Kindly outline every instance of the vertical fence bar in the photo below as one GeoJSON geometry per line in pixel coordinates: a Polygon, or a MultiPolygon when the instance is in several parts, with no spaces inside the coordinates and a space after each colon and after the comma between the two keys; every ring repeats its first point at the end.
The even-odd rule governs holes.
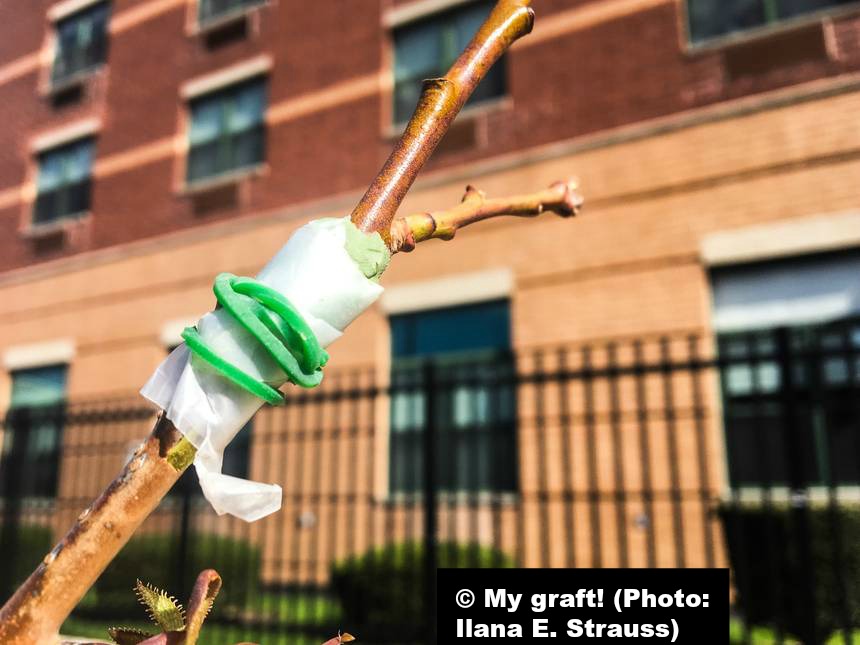
{"type": "Polygon", "coordinates": [[[562,479],[564,512],[566,533],[566,567],[571,568],[576,567],[576,542],[574,516],[574,505],[576,499],[574,473],[572,458],[572,423],[568,392],[570,378],[568,370],[568,350],[563,348],[558,351],[558,370],[560,377],[558,382],[559,392],[561,452],[562,462],[562,479]]]}
{"type": "MultiPolygon", "coordinates": [[[[378,552],[375,548],[378,534],[376,529],[377,515],[377,509],[382,508],[384,514],[384,504],[377,504],[374,484],[376,467],[375,450],[376,424],[376,408],[379,398],[388,393],[387,401],[389,410],[388,417],[389,445],[387,459],[391,460],[391,451],[390,444],[392,428],[390,422],[391,417],[390,412],[393,390],[389,389],[385,394],[377,387],[375,374],[371,372],[369,401],[369,416],[367,432],[367,450],[366,454],[367,466],[366,484],[367,490],[365,499],[367,507],[367,519],[365,533],[366,551],[369,555],[369,574],[372,578],[376,579],[379,560],[378,552]]],[[[391,482],[389,477],[388,488],[389,495],[391,488],[391,482]]],[[[393,388],[393,375],[389,377],[393,388]]],[[[355,410],[359,409],[358,397],[355,410]]]]}
{"type": "MultiPolygon", "coordinates": [[[[492,432],[497,432],[502,423],[506,436],[509,430],[507,425],[511,420],[501,414],[503,397],[507,387],[511,388],[512,394],[516,397],[516,389],[507,372],[495,366],[488,387],[488,418],[492,432]]],[[[496,489],[491,489],[488,494],[492,539],[492,544],[495,548],[491,566],[498,567],[502,562],[502,498],[505,493],[496,489]]],[[[496,483],[503,480],[502,471],[497,459],[489,459],[487,471],[490,482],[496,483]]],[[[512,432],[516,437],[516,428],[512,432]]],[[[515,463],[514,467],[518,468],[519,464],[515,463]]]]}
{"type": "Polygon", "coordinates": [[[656,540],[654,524],[654,495],[651,471],[650,438],[649,433],[650,426],[645,378],[646,374],[642,343],[638,338],[633,345],[634,374],[636,383],[636,401],[640,459],[641,467],[641,494],[646,517],[645,525],[646,535],[647,565],[651,568],[656,567],[656,540]]]}
{"type": "Polygon", "coordinates": [[[545,415],[545,391],[546,375],[543,362],[543,355],[540,351],[536,351],[533,356],[534,367],[536,372],[534,381],[535,393],[535,422],[534,427],[537,458],[538,489],[535,498],[538,507],[541,526],[539,531],[541,548],[540,553],[540,567],[549,567],[550,551],[550,539],[549,488],[547,456],[547,445],[545,415]]]}
{"type": "Polygon", "coordinates": [[[629,567],[629,548],[627,532],[626,501],[626,488],[624,475],[621,430],[621,418],[619,388],[619,380],[620,376],[617,360],[617,348],[615,343],[609,343],[606,349],[607,353],[607,377],[609,381],[610,399],[610,422],[614,472],[614,495],[613,502],[615,506],[618,558],[619,566],[623,568],[629,567]]]}
{"type": "Polygon", "coordinates": [[[423,493],[424,497],[424,538],[425,624],[426,644],[432,645],[436,644],[436,606],[437,534],[436,501],[437,486],[436,475],[436,389],[435,366],[431,359],[424,363],[423,373],[425,388],[425,426],[423,435],[424,443],[423,493]]]}
{"type": "Polygon", "coordinates": [[[591,362],[591,347],[587,346],[582,349],[582,371],[585,405],[584,416],[586,432],[586,441],[588,453],[587,467],[588,475],[588,500],[590,511],[590,520],[592,560],[592,567],[597,568],[602,567],[602,544],[600,510],[600,498],[598,484],[598,460],[596,438],[596,417],[594,407],[594,400],[593,383],[595,375],[591,362]]]}
{"type": "MultiPolygon", "coordinates": [[[[837,491],[837,476],[834,472],[835,459],[834,434],[838,429],[830,422],[831,403],[835,397],[828,387],[829,383],[821,383],[826,377],[825,365],[831,360],[845,356],[845,350],[834,352],[827,347],[820,333],[815,333],[816,343],[811,366],[812,370],[811,378],[813,415],[811,420],[813,432],[825,434],[822,443],[826,453],[819,461],[823,470],[822,481],[827,490],[827,515],[830,538],[831,571],[834,596],[836,598],[839,628],[846,644],[852,643],[851,615],[848,599],[848,591],[844,575],[843,529],[837,491]]],[[[838,337],[840,345],[850,343],[850,339],[841,329],[838,337]]],[[[850,355],[845,361],[850,362],[850,355]]],[[[846,377],[851,373],[846,370],[846,377]]]]}
{"type": "Polygon", "coordinates": [[[689,335],[688,340],[688,361],[692,382],[693,412],[695,428],[696,450],[699,485],[699,500],[702,507],[703,535],[703,542],[705,549],[705,566],[711,568],[715,566],[715,550],[712,527],[711,493],[710,488],[711,480],[708,460],[705,421],[706,412],[703,401],[701,378],[701,372],[705,369],[701,362],[699,352],[699,335],[689,335]]]}
{"type": "Polygon", "coordinates": [[[189,560],[191,513],[192,483],[189,479],[179,480],[176,486],[180,488],[179,523],[176,541],[176,552],[173,588],[177,591],[179,598],[187,598],[190,591],[189,582],[190,584],[189,574],[194,575],[189,569],[189,560]]]}
{"type": "MultiPolygon", "coordinates": [[[[844,325],[842,337],[843,356],[847,362],[848,389],[850,393],[852,404],[849,408],[853,414],[851,426],[851,431],[854,447],[855,468],[860,469],[860,321],[854,321],[852,325],[844,325]]],[[[848,585],[844,577],[846,573],[845,568],[840,567],[840,574],[843,578],[843,583],[846,587],[850,587],[851,592],[846,594],[846,604],[850,607],[854,607],[856,603],[857,585],[848,585]]],[[[846,639],[846,643],[852,645],[855,641],[853,632],[850,639],[846,639]]]]}
{"type": "MultiPolygon", "coordinates": [[[[481,367],[474,363],[471,367],[471,377],[466,385],[469,393],[470,423],[464,433],[464,440],[469,461],[466,473],[467,481],[469,520],[469,550],[467,562],[467,566],[472,567],[480,566],[479,554],[480,546],[480,492],[482,484],[481,478],[484,471],[482,465],[487,457],[482,438],[484,434],[488,432],[489,425],[482,415],[480,399],[483,394],[485,385],[485,376],[481,372],[481,367]]],[[[485,447],[489,448],[491,443],[487,442],[485,447]]]]}
{"type": "MultiPolygon", "coordinates": [[[[313,472],[313,477],[310,483],[313,522],[308,528],[310,539],[308,558],[308,577],[307,584],[303,586],[306,594],[316,599],[319,584],[318,577],[320,548],[324,545],[324,536],[322,532],[325,528],[323,511],[325,498],[324,491],[325,482],[323,474],[324,466],[324,446],[327,434],[326,429],[326,417],[327,407],[336,405],[329,390],[326,388],[315,391],[312,395],[317,404],[316,426],[310,436],[314,444],[314,455],[311,465],[313,472]]],[[[316,624],[319,620],[318,605],[314,599],[313,611],[308,612],[316,624]]],[[[332,379],[330,385],[336,388],[338,379],[332,379]]],[[[330,527],[333,533],[335,527],[330,527]]]]}
{"type": "Polygon", "coordinates": [[[788,328],[781,328],[776,331],[778,361],[783,381],[781,396],[783,429],[785,433],[788,462],[788,471],[790,510],[791,521],[797,541],[800,571],[799,591],[805,598],[804,606],[811,608],[804,617],[804,628],[805,634],[800,635],[815,644],[820,638],[815,609],[815,577],[812,552],[808,486],[809,480],[804,463],[804,442],[802,429],[799,423],[796,386],[792,362],[791,341],[788,328]]]}
{"type": "MultiPolygon", "coordinates": [[[[755,343],[755,335],[747,333],[744,339],[744,353],[749,363],[751,374],[751,386],[753,394],[753,419],[756,430],[755,450],[760,474],[760,498],[766,529],[767,541],[772,544],[780,543],[779,517],[773,506],[774,467],[772,460],[772,453],[764,431],[767,426],[767,416],[763,412],[763,386],[761,379],[762,356],[755,343]]],[[[776,642],[781,645],[785,637],[785,623],[780,605],[782,601],[782,573],[783,567],[779,559],[779,551],[768,548],[767,555],[769,573],[776,583],[768,598],[772,614],[776,615],[776,642]]],[[[744,519],[745,515],[742,511],[739,515],[742,543],[746,544],[752,532],[745,531],[744,519]]],[[[748,605],[753,602],[751,586],[747,584],[748,605]]],[[[749,560],[747,578],[752,580],[752,560],[749,560]]],[[[751,633],[752,625],[747,624],[747,630],[751,633]]]]}
{"type": "MultiPolygon", "coordinates": [[[[731,499],[730,507],[726,512],[728,530],[726,536],[729,543],[732,573],[734,577],[736,589],[743,604],[751,595],[750,572],[752,568],[752,561],[746,544],[744,518],[740,485],[734,479],[730,469],[728,474],[731,499]],[[734,538],[734,546],[729,542],[734,538]],[[742,575],[738,572],[744,571],[748,572],[742,575]]],[[[733,363],[723,355],[718,355],[717,362],[720,373],[721,391],[726,392],[728,387],[729,379],[727,373],[733,363]]],[[[752,635],[752,628],[749,615],[745,615],[742,626],[742,636],[744,644],[750,644],[752,635]]],[[[727,457],[731,468],[731,459],[729,443],[727,435],[730,431],[731,418],[724,418],[724,436],[726,440],[727,457]]],[[[755,398],[754,418],[758,416],[761,405],[759,398],[755,398]]],[[[755,424],[761,428],[760,423],[755,424]]]]}
{"type": "MultiPolygon", "coordinates": [[[[26,442],[31,422],[31,411],[25,407],[8,411],[5,422],[5,442],[12,441],[12,448],[3,453],[3,468],[0,474],[3,478],[2,499],[3,503],[2,524],[0,528],[0,554],[16,554],[19,550],[19,534],[21,511],[21,475],[25,454],[26,442]]],[[[3,565],[0,569],[0,597],[4,601],[11,595],[17,582],[15,578],[15,567],[3,565]]]]}
{"type": "Polygon", "coordinates": [[[668,338],[662,337],[660,341],[661,361],[660,366],[663,382],[663,402],[667,441],[667,452],[669,464],[671,490],[670,494],[673,510],[673,532],[676,561],[675,566],[681,568],[686,567],[685,547],[683,531],[683,502],[678,461],[677,438],[677,412],[675,408],[672,380],[673,375],[668,338]]]}
{"type": "Polygon", "coordinates": [[[304,470],[306,463],[306,451],[310,432],[305,422],[310,416],[307,409],[308,402],[306,393],[302,393],[293,398],[293,404],[298,406],[297,422],[295,431],[293,433],[294,450],[297,456],[295,472],[294,487],[292,496],[294,503],[293,510],[296,516],[291,523],[292,536],[290,561],[291,579],[291,586],[295,589],[301,589],[301,554],[302,530],[301,517],[306,494],[304,483],[304,470]]]}
{"type": "MultiPolygon", "coordinates": [[[[277,481],[272,472],[272,466],[275,449],[274,415],[271,408],[267,408],[257,415],[255,422],[259,420],[265,422],[260,424],[260,432],[256,433],[255,441],[261,444],[257,451],[261,456],[261,464],[257,471],[261,481],[277,481]]],[[[265,579],[272,580],[277,586],[277,552],[269,560],[270,528],[274,528],[276,539],[279,532],[275,523],[278,518],[268,517],[263,521],[260,551],[261,565],[260,574],[263,579],[259,581],[262,588],[269,586],[264,583],[265,579]]],[[[265,592],[259,604],[261,617],[266,623],[275,625],[279,627],[278,617],[273,616],[272,607],[273,594],[265,592]]],[[[252,459],[251,464],[253,475],[255,460],[252,459]]],[[[284,458],[283,454],[279,454],[280,459],[284,458]]]]}

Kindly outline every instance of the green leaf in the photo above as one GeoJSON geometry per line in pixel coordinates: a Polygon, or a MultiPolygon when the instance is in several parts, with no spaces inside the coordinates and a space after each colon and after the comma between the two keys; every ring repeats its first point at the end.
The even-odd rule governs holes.
{"type": "Polygon", "coordinates": [[[183,631],[185,627],[184,612],[183,608],[174,598],[169,596],[163,591],[137,580],[136,585],[136,591],[138,598],[147,610],[149,616],[164,632],[177,631],[183,631]]]}

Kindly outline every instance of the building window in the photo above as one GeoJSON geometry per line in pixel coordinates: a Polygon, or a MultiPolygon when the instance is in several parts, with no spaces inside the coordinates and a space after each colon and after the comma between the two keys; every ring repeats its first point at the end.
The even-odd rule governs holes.
{"type": "Polygon", "coordinates": [[[264,118],[267,100],[265,78],[257,78],[194,99],[191,103],[191,120],[187,180],[192,183],[261,164],[265,156],[265,131],[264,118]]]}
{"type": "Polygon", "coordinates": [[[33,224],[42,224],[63,218],[77,216],[88,211],[90,207],[91,185],[91,172],[94,141],[88,137],[41,153],[38,158],[37,194],[33,218],[33,224]]]}
{"type": "Polygon", "coordinates": [[[57,492],[59,462],[62,440],[67,367],[65,364],[16,370],[11,373],[12,381],[11,401],[3,444],[3,465],[0,477],[5,494],[27,497],[55,497],[57,492]]]}
{"type": "MultiPolygon", "coordinates": [[[[417,104],[424,79],[444,76],[489,14],[495,2],[480,1],[467,4],[396,28],[393,34],[395,55],[394,72],[395,77],[393,113],[395,124],[407,121],[417,104]]],[[[492,67],[473,93],[468,104],[473,104],[504,95],[506,91],[505,59],[503,58],[492,67]]]]}
{"type": "Polygon", "coordinates": [[[860,452],[860,427],[857,420],[857,402],[860,398],[860,285],[855,278],[860,272],[860,252],[817,256],[717,270],[712,274],[728,467],[732,487],[785,486],[796,488],[860,484],[860,465],[855,458],[860,452]]]}
{"type": "Polygon", "coordinates": [[[77,76],[85,73],[105,62],[107,54],[107,24],[109,16],[109,9],[107,1],[86,8],[59,21],[56,26],[56,53],[52,73],[53,84],[62,84],[77,76]]]}
{"type": "Polygon", "coordinates": [[[198,22],[202,25],[222,19],[229,15],[240,14],[248,8],[257,5],[261,4],[266,0],[199,0],[198,17],[198,22]]]}
{"type": "Polygon", "coordinates": [[[696,43],[738,32],[773,24],[803,15],[851,4],[858,4],[856,0],[688,0],[689,31],[692,42],[696,43]]]}
{"type": "Polygon", "coordinates": [[[492,492],[515,491],[517,484],[516,433],[515,425],[516,413],[515,393],[512,385],[513,361],[510,349],[510,321],[508,300],[391,316],[392,350],[392,382],[390,428],[390,489],[396,493],[412,493],[422,490],[424,466],[424,436],[428,415],[433,414],[436,455],[436,481],[439,489],[449,491],[492,492]],[[433,410],[428,409],[428,401],[436,401],[433,410]]]}

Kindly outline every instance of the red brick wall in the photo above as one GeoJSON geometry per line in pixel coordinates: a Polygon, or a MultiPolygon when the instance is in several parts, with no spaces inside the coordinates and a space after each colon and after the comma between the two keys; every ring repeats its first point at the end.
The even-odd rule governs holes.
{"type": "MultiPolygon", "coordinates": [[[[266,52],[273,57],[269,104],[297,98],[358,77],[376,74],[384,64],[388,36],[382,26],[382,11],[390,3],[365,0],[323,0],[300,12],[291,0],[273,0],[249,21],[248,35],[213,49],[187,31],[188,7],[181,5],[112,35],[107,67],[87,84],[82,99],[57,108],[39,91],[46,70],[38,67],[0,85],[0,198],[0,254],[0,271],[226,218],[230,218],[364,188],[391,147],[384,125],[387,108],[385,95],[366,96],[271,126],[269,130],[268,168],[261,176],[245,180],[214,209],[177,190],[184,166],[180,157],[163,156],[127,170],[96,177],[91,217],[71,235],[52,244],[20,235],[30,207],[7,197],[32,174],[31,137],[89,115],[103,120],[96,148],[100,160],[179,134],[184,106],[179,90],[184,81],[266,52]]],[[[464,119],[464,127],[477,127],[476,145],[450,146],[431,162],[431,167],[445,167],[666,115],[733,98],[860,69],[860,20],[856,13],[735,45],[692,53],[683,46],[678,3],[668,2],[629,15],[597,22],[596,26],[519,47],[509,55],[509,101],[464,119]]],[[[25,3],[0,3],[0,79],[8,65],[39,50],[47,40],[49,0],[29,0],[25,3]]],[[[619,0],[535,0],[538,20],[558,20],[578,9],[612,5],[619,0]]],[[[155,0],[114,0],[114,17],[155,0]]]]}

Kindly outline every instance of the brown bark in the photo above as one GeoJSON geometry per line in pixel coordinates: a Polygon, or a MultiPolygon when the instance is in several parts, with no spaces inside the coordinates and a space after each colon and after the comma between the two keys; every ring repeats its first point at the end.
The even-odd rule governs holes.
{"type": "Polygon", "coordinates": [[[78,518],[74,525],[0,611],[0,643],[7,645],[41,644],[54,642],[62,624],[89,588],[176,481],[182,472],[170,463],[170,449],[180,440],[180,435],[166,418],[161,416],[149,437],[138,449],[119,475],[97,499],[78,518]]]}

